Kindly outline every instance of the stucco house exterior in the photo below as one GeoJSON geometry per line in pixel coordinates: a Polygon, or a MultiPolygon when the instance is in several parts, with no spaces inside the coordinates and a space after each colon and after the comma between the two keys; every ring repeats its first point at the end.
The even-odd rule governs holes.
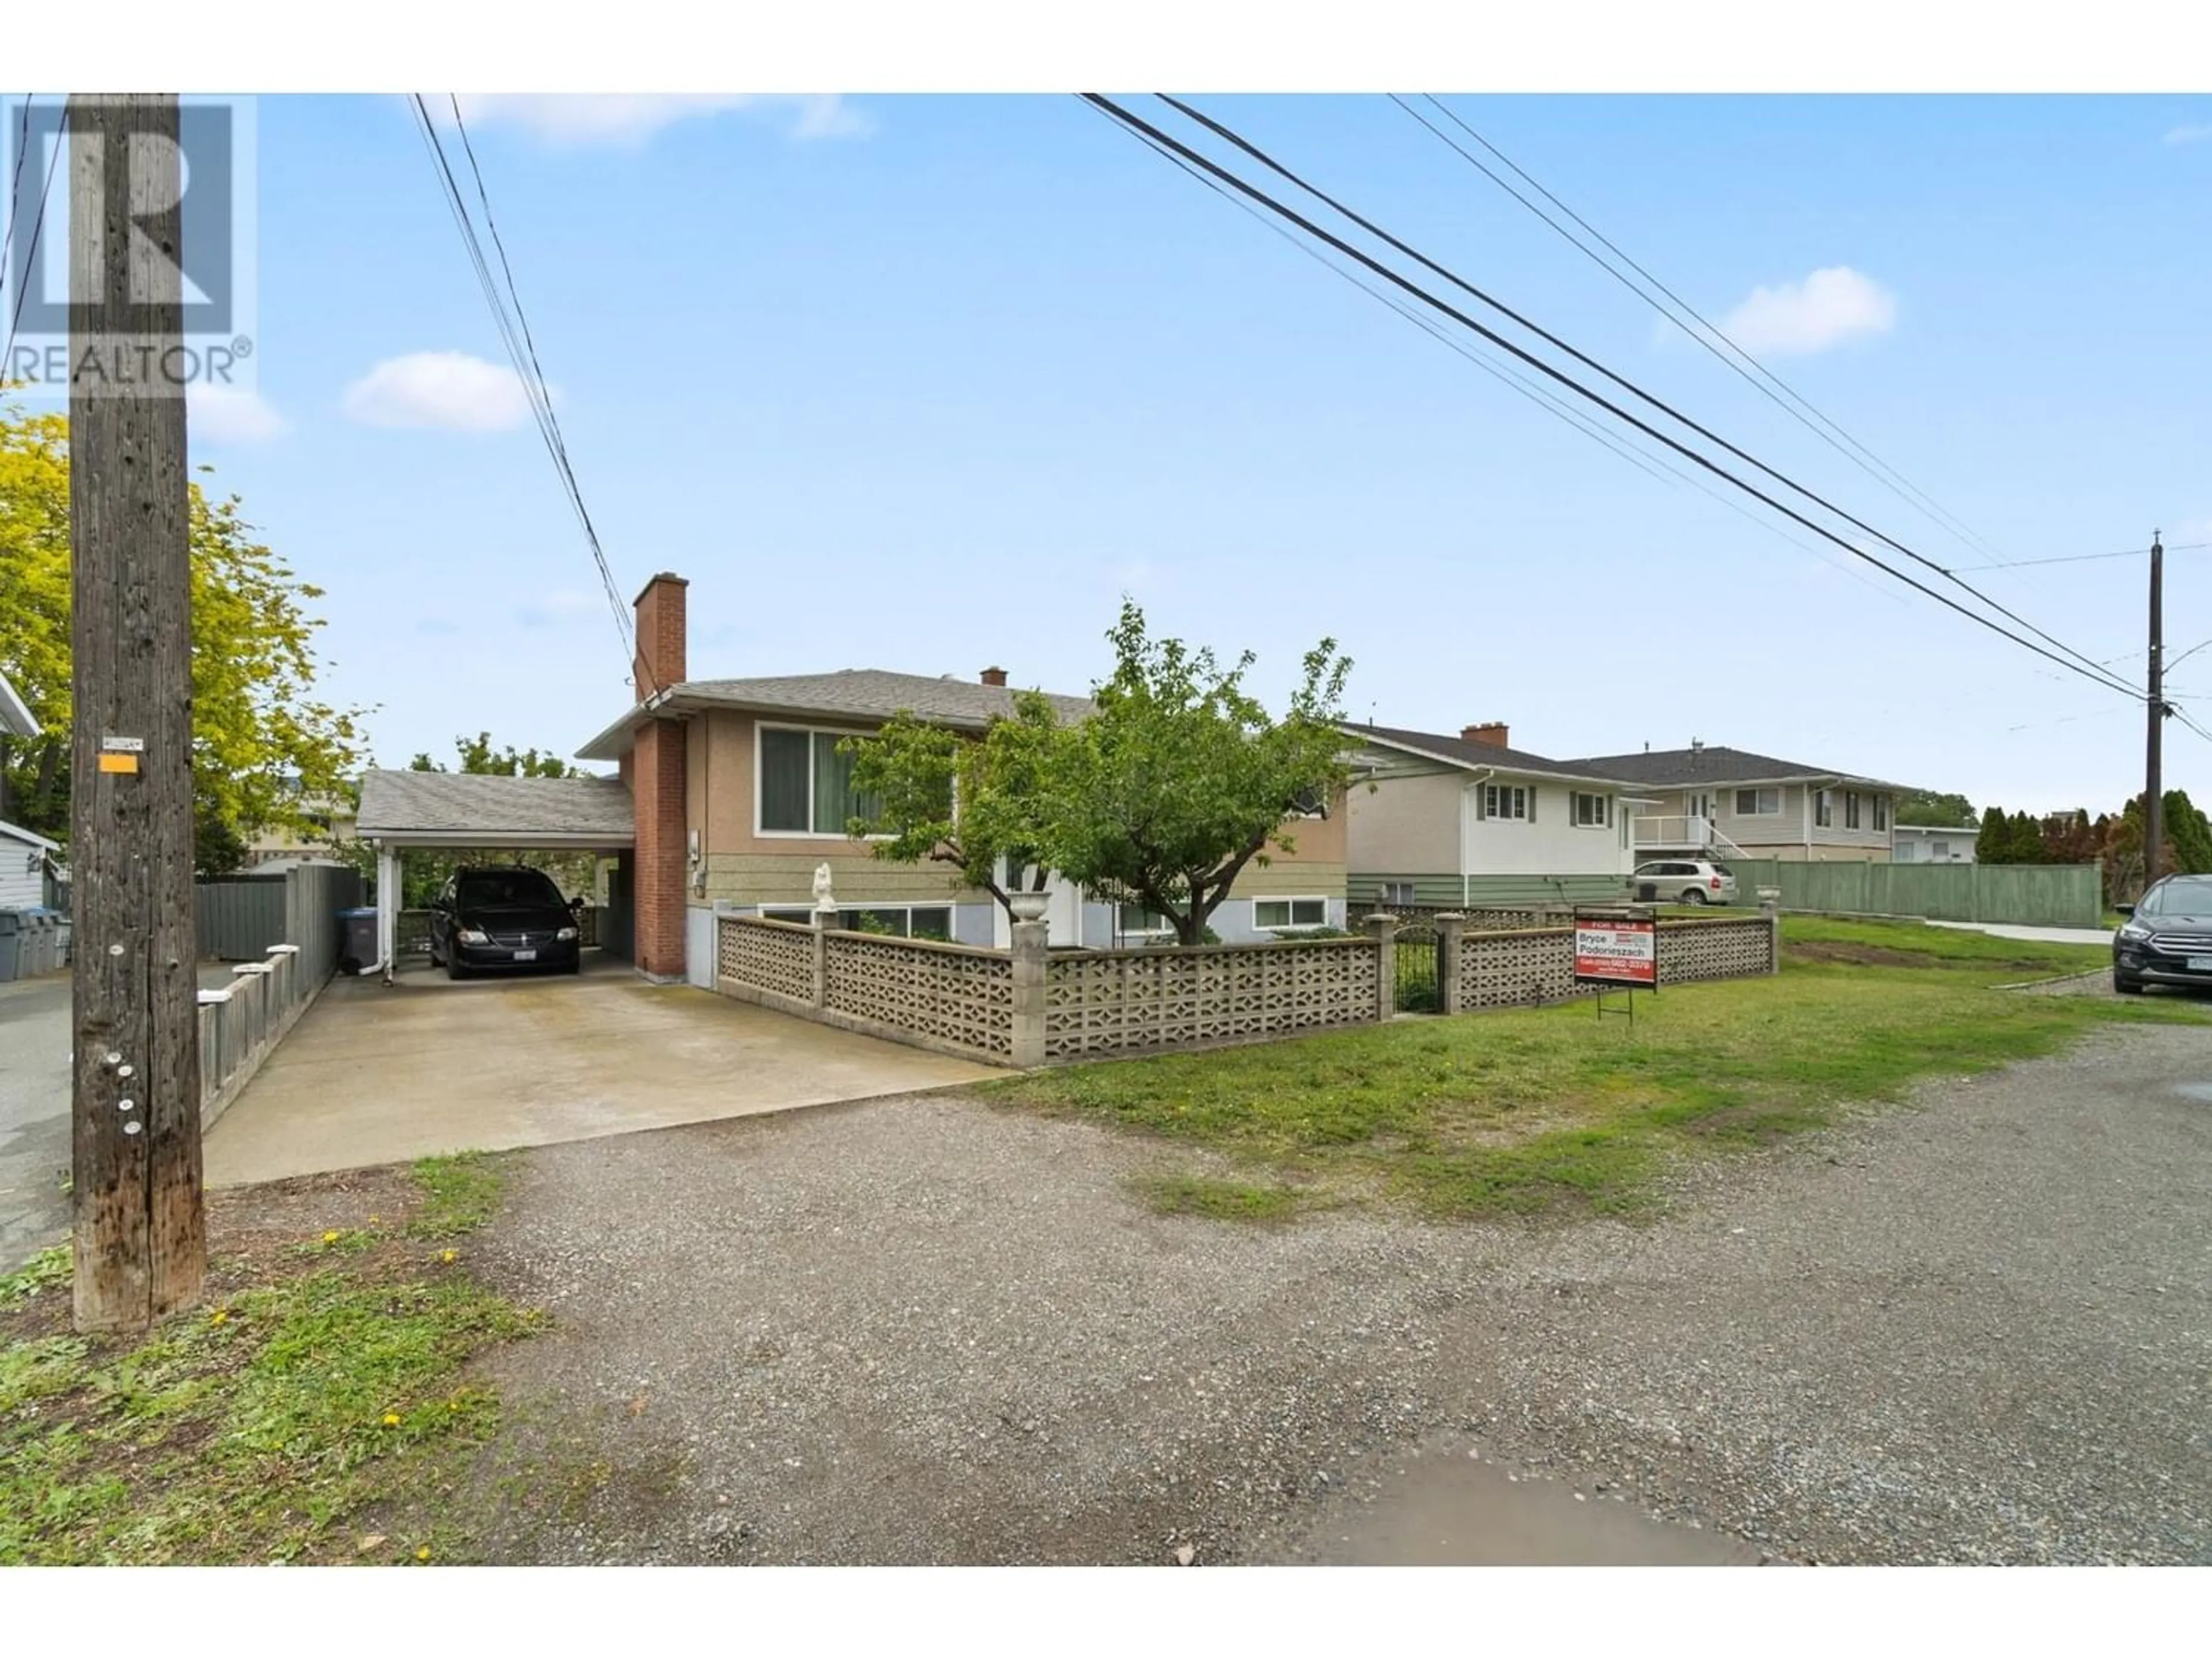
{"type": "Polygon", "coordinates": [[[1906,787],[1845,771],[1694,742],[1686,749],[1588,757],[1564,764],[1613,779],[1649,800],[1632,825],[1632,848],[1640,860],[1666,854],[1736,856],[1811,861],[1888,861],[1892,856],[1893,801],[1906,787]]]}
{"type": "MultiPolygon", "coordinates": [[[[850,788],[851,761],[837,746],[902,712],[957,731],[981,734],[991,719],[1012,714],[1014,693],[1003,670],[987,669],[975,680],[865,669],[753,678],[689,678],[685,580],[664,573],[648,582],[635,601],[638,702],[577,750],[579,759],[617,763],[634,799],[635,842],[615,875],[634,920],[635,963],[649,976],[708,981],[718,911],[803,919],[811,912],[816,868],[827,863],[846,925],[985,946],[1008,943],[1007,918],[987,892],[961,886],[947,866],[884,861],[843,829],[860,805],[850,788]]],[[[1287,928],[1344,922],[1346,816],[1334,811],[1297,823],[1294,851],[1247,867],[1210,922],[1224,943],[1265,939],[1287,928]]],[[[1055,878],[1047,915],[1053,945],[1102,948],[1162,938],[1157,920],[1100,902],[1055,878]]],[[[1092,707],[1083,696],[1047,693],[1063,717],[1079,720],[1092,707]]]]}
{"type": "Polygon", "coordinates": [[[1972,863],[1976,861],[1978,836],[1978,826],[1935,826],[1899,824],[1893,832],[1893,861],[1901,863],[1972,863]]]}
{"type": "Polygon", "coordinates": [[[1635,792],[1583,763],[1559,762],[1510,748],[1507,725],[1492,722],[1467,726],[1456,736],[1357,724],[1341,728],[1358,747],[1358,772],[1344,811],[1349,898],[1352,902],[1398,908],[1481,907],[1619,899],[1634,861],[1630,825],[1638,806],[1635,792]]]}

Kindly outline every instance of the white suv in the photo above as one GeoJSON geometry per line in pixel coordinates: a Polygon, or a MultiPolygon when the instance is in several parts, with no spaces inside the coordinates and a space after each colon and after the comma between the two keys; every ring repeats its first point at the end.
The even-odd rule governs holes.
{"type": "Polygon", "coordinates": [[[1737,879],[1728,867],[1706,860],[1662,860],[1638,866],[1630,878],[1632,896],[1642,898],[1648,886],[1653,901],[1696,905],[1734,903],[1738,895],[1737,879]]]}

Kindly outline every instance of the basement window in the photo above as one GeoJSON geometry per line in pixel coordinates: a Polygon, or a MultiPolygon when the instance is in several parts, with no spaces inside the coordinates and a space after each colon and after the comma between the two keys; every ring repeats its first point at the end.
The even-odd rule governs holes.
{"type": "Polygon", "coordinates": [[[1255,900],[1254,908],[1254,924],[1256,929],[1267,930],[1323,927],[1327,925],[1327,901],[1322,897],[1255,900]]]}

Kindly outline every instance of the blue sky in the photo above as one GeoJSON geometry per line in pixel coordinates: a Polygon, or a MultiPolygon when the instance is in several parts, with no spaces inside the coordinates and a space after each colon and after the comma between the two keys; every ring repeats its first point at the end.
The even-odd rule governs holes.
{"type": "MultiPolygon", "coordinates": [[[[1705,739],[2031,807],[2112,805],[2140,781],[2141,712],[1869,572],[1850,576],[1687,488],[1658,484],[1480,374],[1066,97],[881,97],[700,110],[478,106],[471,126],[580,481],[625,599],[656,568],[690,577],[695,677],[872,667],[968,676],[995,662],[1023,682],[1079,691],[1107,666],[1103,635],[1124,592],[1166,633],[1259,655],[1256,684],[1273,698],[1324,632],[1352,655],[1352,713],[1432,730],[1504,719],[1517,745],[1559,757],[1705,739]]],[[[1462,116],[1711,318],[1753,307],[1767,365],[2014,560],[2212,539],[2212,100],[2166,98],[1507,98],[1454,99],[1462,116]]],[[[270,97],[258,100],[258,410],[199,422],[194,450],[325,599],[330,692],[366,705],[383,763],[471,732],[568,753],[627,704],[626,666],[593,568],[535,434],[497,375],[418,354],[504,359],[404,104],[394,98],[270,97]]],[[[1562,335],[1942,563],[1989,563],[1817,442],[1382,99],[1270,96],[1200,100],[1309,176],[1562,335]]],[[[2107,560],[1974,575],[1994,596],[2100,659],[2142,648],[2142,561],[2107,560]]],[[[2169,557],[2166,616],[2176,649],[2212,635],[2212,548],[2169,557]]],[[[2212,795],[2212,745],[2172,726],[2168,779],[2212,795]]],[[[2212,726],[2212,649],[2175,676],[2212,726]]]]}

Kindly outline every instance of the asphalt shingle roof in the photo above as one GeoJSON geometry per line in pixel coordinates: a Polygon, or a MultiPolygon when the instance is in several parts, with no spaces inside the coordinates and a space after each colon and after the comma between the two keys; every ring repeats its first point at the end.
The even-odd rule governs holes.
{"type": "Polygon", "coordinates": [[[1708,745],[1698,750],[1644,751],[1616,756],[1583,758],[1567,763],[1574,767],[1633,783],[1659,787],[1773,780],[1788,778],[1853,776],[1856,775],[1722,746],[1708,745]]]}
{"type": "Polygon", "coordinates": [[[424,835],[482,834],[487,845],[528,846],[533,836],[574,838],[601,836],[611,842],[628,843],[634,836],[634,811],[629,789],[616,778],[550,779],[403,770],[369,770],[362,780],[356,833],[365,838],[424,835]]]}
{"type": "MultiPolygon", "coordinates": [[[[993,717],[1013,714],[1015,688],[995,687],[953,677],[934,678],[872,669],[855,669],[827,673],[741,679],[690,680],[673,689],[678,696],[741,706],[881,720],[905,709],[920,718],[950,725],[981,726],[993,717]]],[[[1046,692],[1055,709],[1066,720],[1081,720],[1096,711],[1088,698],[1046,692]]]]}
{"type": "Polygon", "coordinates": [[[1595,763],[1560,762],[1520,750],[1453,736],[1367,725],[1348,725],[1341,728],[1350,736],[1372,738],[1468,765],[1559,775],[1584,781],[1602,780],[1618,775],[1593,769],[1595,763]]]}

